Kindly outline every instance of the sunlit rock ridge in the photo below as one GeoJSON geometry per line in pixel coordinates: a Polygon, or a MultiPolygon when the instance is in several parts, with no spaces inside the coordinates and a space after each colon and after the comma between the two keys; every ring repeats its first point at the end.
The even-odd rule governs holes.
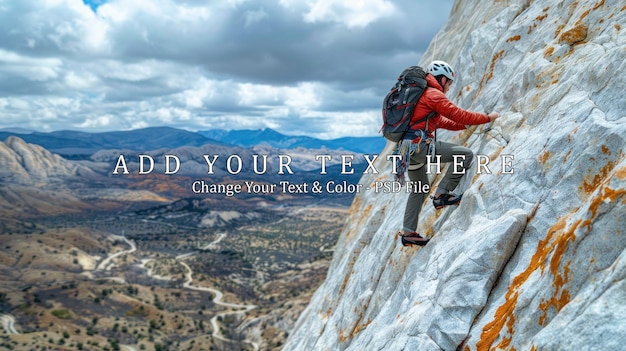
{"type": "MultiPolygon", "coordinates": [[[[315,294],[293,330],[284,350],[618,350],[626,343],[626,229],[626,162],[623,148],[626,137],[625,89],[626,85],[626,7],[622,1],[456,1],[447,24],[431,44],[419,63],[425,65],[432,59],[446,60],[456,68],[457,77],[448,96],[463,108],[480,111],[498,111],[504,115],[486,135],[474,129],[459,133],[438,133],[439,140],[452,140],[492,159],[491,174],[469,174],[458,187],[465,193],[461,206],[436,213],[429,201],[420,216],[419,232],[433,238],[425,248],[403,248],[395,236],[401,225],[407,193],[361,192],[354,201],[325,282],[315,294]],[[513,174],[502,174],[499,156],[514,155],[513,174]]],[[[367,187],[378,181],[392,180],[390,163],[378,159],[379,175],[365,175],[361,181],[367,187]]],[[[389,144],[381,154],[391,152],[389,144]]]]}
{"type": "Polygon", "coordinates": [[[17,137],[11,136],[4,142],[0,142],[0,185],[9,184],[32,185],[49,183],[58,178],[74,176],[90,172],[84,167],[79,167],[57,155],[52,153],[38,145],[29,144],[17,137]]]}

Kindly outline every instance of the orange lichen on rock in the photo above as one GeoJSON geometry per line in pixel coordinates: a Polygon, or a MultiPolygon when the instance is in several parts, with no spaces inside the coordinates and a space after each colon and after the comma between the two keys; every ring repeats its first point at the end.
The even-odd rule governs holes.
{"type": "Polygon", "coordinates": [[[333,308],[329,307],[326,312],[322,318],[323,319],[328,319],[332,313],[332,309],[333,308]]]}
{"type": "Polygon", "coordinates": [[[606,0],[601,0],[597,3],[596,3],[592,9],[592,10],[596,10],[603,5],[604,5],[605,1],[606,0]]]}
{"type": "Polygon", "coordinates": [[[348,215],[349,213],[350,215],[358,213],[362,204],[362,198],[358,196],[356,196],[353,202],[348,211],[348,215]]]}
{"type": "MultiPolygon", "coordinates": [[[[589,207],[590,214],[589,219],[585,220],[581,225],[590,231],[594,220],[597,216],[599,206],[608,201],[613,202],[619,198],[623,198],[621,202],[626,202],[626,189],[613,189],[605,187],[601,193],[601,194],[594,198],[591,203],[589,207]]],[[[616,172],[616,176],[620,179],[618,174],[616,172]]]]}
{"type": "MultiPolygon", "coordinates": [[[[553,286],[555,290],[553,296],[548,299],[541,302],[539,308],[543,313],[539,319],[539,324],[544,325],[547,317],[549,308],[553,306],[558,313],[564,306],[568,304],[571,298],[570,293],[564,288],[565,284],[569,281],[571,260],[566,263],[561,273],[560,267],[562,259],[569,244],[575,240],[576,236],[574,232],[580,225],[582,221],[578,220],[570,229],[559,236],[555,242],[556,246],[550,262],[550,270],[554,277],[553,286]]],[[[559,228],[560,230],[564,230],[564,228],[559,228]]]]}
{"type": "Polygon", "coordinates": [[[489,81],[493,76],[493,71],[495,67],[495,65],[498,59],[500,59],[503,55],[505,51],[503,50],[501,50],[493,56],[491,61],[489,69],[489,73],[487,77],[487,81],[489,81]]]}
{"type": "Polygon", "coordinates": [[[520,35],[516,35],[514,36],[513,36],[507,39],[506,42],[509,42],[518,41],[522,38],[521,37],[520,35]]]}
{"type": "Polygon", "coordinates": [[[596,10],[603,5],[604,5],[605,1],[606,0],[600,0],[599,2],[594,5],[591,9],[589,9],[582,14],[576,23],[576,25],[577,25],[581,24],[584,19],[585,18],[589,15],[591,11],[595,11],[596,10]]]}
{"type": "Polygon", "coordinates": [[[372,204],[368,204],[370,205],[366,206],[365,210],[363,212],[363,217],[367,218],[369,217],[369,213],[370,213],[373,207],[373,205],[372,204]]]}
{"type": "Polygon", "coordinates": [[[550,152],[546,150],[539,156],[539,161],[543,164],[545,165],[547,161],[551,156],[551,154],[550,152]]]}
{"type": "Polygon", "coordinates": [[[587,17],[591,11],[591,9],[589,9],[583,13],[576,23],[576,25],[577,25],[581,24],[583,19],[587,17]]]}
{"type": "Polygon", "coordinates": [[[550,56],[554,53],[554,47],[550,46],[551,47],[547,47],[544,52],[544,58],[546,58],[550,56]]]}
{"type": "MultiPolygon", "coordinates": [[[[548,17],[548,14],[544,14],[536,17],[532,24],[529,27],[528,34],[531,34],[534,28],[535,28],[538,26],[538,22],[540,22],[544,20],[544,19],[548,17]]],[[[549,8],[550,7],[547,7],[543,9],[543,12],[547,12],[549,8]]]]}
{"type": "Polygon", "coordinates": [[[345,333],[343,329],[340,331],[339,338],[340,343],[342,343],[346,341],[347,339],[347,335],[346,337],[345,333]]]}
{"type": "MultiPolygon", "coordinates": [[[[339,290],[338,295],[342,295],[346,287],[351,276],[351,274],[346,274],[342,283],[339,290]]],[[[354,264],[354,262],[351,262],[350,266],[352,267],[354,264]]]]}
{"type": "Polygon", "coordinates": [[[579,189],[583,191],[588,194],[590,194],[597,189],[597,188],[608,175],[615,167],[615,161],[610,161],[601,168],[599,172],[591,177],[585,177],[579,189]]]}
{"type": "Polygon", "coordinates": [[[507,333],[508,337],[504,337],[500,344],[504,343],[509,344],[513,332],[514,320],[514,312],[519,294],[519,290],[534,272],[540,270],[543,275],[547,263],[549,254],[553,253],[550,262],[550,270],[555,277],[555,286],[558,286],[561,294],[555,303],[559,309],[569,302],[569,293],[564,293],[562,287],[567,281],[567,277],[569,274],[569,267],[567,264],[564,274],[559,273],[559,266],[568,244],[575,239],[574,232],[580,223],[580,221],[576,222],[569,230],[565,230],[569,216],[565,216],[549,229],[547,236],[544,240],[540,240],[536,251],[533,255],[527,268],[514,278],[505,295],[505,301],[495,312],[493,321],[485,325],[482,331],[480,339],[476,344],[477,350],[489,350],[495,341],[500,335],[505,325],[507,326],[507,333]]]}
{"type": "Polygon", "coordinates": [[[565,24],[560,24],[557,28],[555,32],[554,38],[557,38],[558,37],[565,26],[565,24]]]}
{"type": "MultiPolygon", "coordinates": [[[[423,228],[425,227],[426,229],[419,232],[422,233],[427,237],[431,237],[435,234],[433,229],[434,223],[438,218],[437,214],[432,214],[420,221],[420,227],[423,228]]],[[[426,197],[425,202],[429,201],[426,197]]]]}
{"type": "Polygon", "coordinates": [[[508,337],[504,337],[496,347],[500,349],[507,349],[511,350],[515,348],[509,348],[510,344],[511,344],[513,332],[514,332],[513,327],[515,323],[515,319],[514,314],[511,314],[506,323],[507,331],[508,333],[508,337]]]}
{"type": "Polygon", "coordinates": [[[361,331],[365,329],[370,325],[372,321],[368,318],[367,322],[361,324],[360,322],[363,317],[362,313],[360,313],[357,321],[350,334],[350,338],[352,339],[361,331]]]}
{"type": "Polygon", "coordinates": [[[498,337],[502,329],[513,312],[516,306],[519,293],[516,291],[510,295],[509,295],[512,291],[510,287],[505,298],[505,303],[500,306],[496,311],[493,321],[489,323],[483,328],[480,339],[476,345],[477,350],[488,350],[498,337]]]}
{"type": "Polygon", "coordinates": [[[621,180],[626,179],[626,167],[622,167],[621,169],[617,170],[616,174],[617,178],[621,180]]]}
{"type": "Polygon", "coordinates": [[[587,37],[588,31],[588,26],[584,24],[580,24],[572,28],[561,34],[559,39],[559,43],[565,43],[571,45],[585,41],[587,37]]]}
{"type": "Polygon", "coordinates": [[[563,159],[563,163],[567,162],[568,159],[571,154],[572,150],[569,150],[566,154],[563,159]]]}

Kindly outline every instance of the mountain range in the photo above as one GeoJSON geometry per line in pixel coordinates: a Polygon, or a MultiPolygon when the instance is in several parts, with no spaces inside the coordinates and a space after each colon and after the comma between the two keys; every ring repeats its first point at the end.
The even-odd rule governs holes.
{"type": "Polygon", "coordinates": [[[317,149],[324,148],[336,150],[341,149],[367,154],[377,154],[385,147],[385,139],[379,136],[367,137],[348,137],[326,140],[314,138],[306,136],[288,136],[271,129],[266,128],[255,130],[234,130],[228,131],[220,129],[215,129],[197,132],[208,138],[226,143],[244,147],[248,147],[258,145],[268,145],[280,149],[291,149],[299,147],[317,149]]]}
{"type": "Polygon", "coordinates": [[[341,149],[354,152],[374,154],[382,150],[385,145],[385,139],[381,137],[347,137],[336,139],[326,140],[303,136],[290,136],[282,134],[271,129],[251,130],[235,130],[229,131],[216,129],[196,132],[192,132],[169,127],[151,127],[138,130],[92,133],[68,130],[48,132],[39,132],[16,129],[6,129],[0,130],[0,140],[4,141],[11,136],[16,136],[28,143],[36,144],[65,157],[73,158],[77,155],[91,155],[100,150],[113,149],[120,149],[136,151],[144,151],[162,149],[169,149],[187,146],[201,146],[209,144],[225,146],[232,146],[249,147],[259,145],[265,145],[281,149],[292,149],[300,147],[312,149],[320,149],[324,148],[335,150],[341,149]]]}

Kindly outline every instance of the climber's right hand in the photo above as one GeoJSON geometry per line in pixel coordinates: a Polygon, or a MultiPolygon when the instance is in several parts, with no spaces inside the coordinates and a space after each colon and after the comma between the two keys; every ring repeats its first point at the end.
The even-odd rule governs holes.
{"type": "Polygon", "coordinates": [[[493,123],[496,119],[500,117],[500,114],[496,112],[492,112],[488,114],[488,118],[489,117],[491,123],[493,123]]]}

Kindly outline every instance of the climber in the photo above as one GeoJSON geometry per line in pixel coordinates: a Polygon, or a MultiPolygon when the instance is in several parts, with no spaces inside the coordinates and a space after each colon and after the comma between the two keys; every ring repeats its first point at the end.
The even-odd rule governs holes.
{"type": "MultiPolygon", "coordinates": [[[[437,156],[441,156],[441,162],[452,163],[454,154],[462,161],[462,167],[466,170],[470,168],[473,156],[473,152],[469,149],[459,145],[435,140],[435,133],[437,128],[457,131],[466,129],[469,125],[477,125],[494,122],[500,116],[496,111],[488,114],[466,111],[453,104],[445,95],[448,91],[455,78],[454,72],[450,65],[442,61],[433,61],[426,69],[428,86],[416,106],[412,116],[410,130],[404,135],[404,140],[411,140],[410,159],[408,166],[409,179],[415,183],[429,184],[425,166],[427,154],[434,151],[432,158],[434,163],[437,156]],[[425,118],[429,113],[431,117],[425,118]]],[[[418,217],[426,194],[417,189],[409,195],[404,214],[403,228],[400,233],[402,245],[426,245],[429,239],[417,234],[418,217]]],[[[462,194],[458,195],[451,193],[457,186],[465,172],[454,172],[454,167],[449,167],[446,173],[432,196],[434,208],[438,209],[451,205],[458,205],[461,200],[462,194]]]]}

